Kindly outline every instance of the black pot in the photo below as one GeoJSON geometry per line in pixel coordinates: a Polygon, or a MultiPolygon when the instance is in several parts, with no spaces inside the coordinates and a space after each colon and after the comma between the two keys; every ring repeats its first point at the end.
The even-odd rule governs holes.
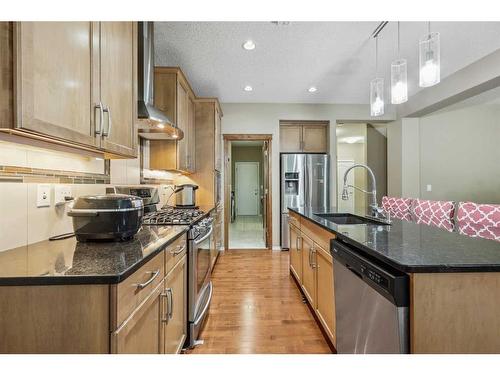
{"type": "Polygon", "coordinates": [[[83,242],[95,240],[126,240],[130,239],[137,233],[141,226],[144,212],[143,203],[142,199],[135,196],[119,194],[109,194],[107,195],[84,196],[77,198],[72,210],[67,214],[73,218],[73,226],[77,241],[83,242]]]}

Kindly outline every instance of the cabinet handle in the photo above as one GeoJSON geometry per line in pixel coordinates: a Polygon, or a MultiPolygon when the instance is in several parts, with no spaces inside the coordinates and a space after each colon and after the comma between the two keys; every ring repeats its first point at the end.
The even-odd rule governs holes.
{"type": "Polygon", "coordinates": [[[172,288],[167,288],[166,290],[168,298],[169,298],[168,307],[170,308],[166,311],[168,311],[168,320],[171,320],[173,316],[173,307],[174,303],[173,296],[173,292],[172,288]]]}
{"type": "Polygon", "coordinates": [[[170,253],[175,256],[176,255],[180,254],[181,253],[186,249],[186,245],[182,246],[183,245],[181,245],[177,246],[177,248],[179,250],[170,250],[170,253]]]}
{"type": "Polygon", "coordinates": [[[107,129],[108,130],[104,130],[103,128],[102,135],[104,137],[109,137],[111,133],[112,123],[111,111],[110,107],[107,107],[103,109],[103,112],[105,112],[108,114],[107,129]]]}
{"type": "Polygon", "coordinates": [[[154,279],[159,275],[160,271],[159,269],[153,272],[147,272],[147,273],[152,275],[146,282],[137,284],[133,284],[139,289],[143,289],[153,282],[154,279]]]}
{"type": "Polygon", "coordinates": [[[311,268],[316,268],[316,263],[314,259],[316,252],[316,250],[314,244],[313,245],[311,251],[311,268]]]}
{"type": "Polygon", "coordinates": [[[308,259],[309,265],[311,268],[311,249],[309,249],[308,254],[308,259]]]}
{"type": "Polygon", "coordinates": [[[99,127],[97,127],[97,117],[96,115],[94,119],[95,129],[94,133],[97,135],[101,135],[102,125],[104,121],[104,114],[102,102],[100,102],[94,106],[94,116],[95,114],[95,110],[98,109],[99,109],[99,119],[100,119],[99,123],[99,127]]]}

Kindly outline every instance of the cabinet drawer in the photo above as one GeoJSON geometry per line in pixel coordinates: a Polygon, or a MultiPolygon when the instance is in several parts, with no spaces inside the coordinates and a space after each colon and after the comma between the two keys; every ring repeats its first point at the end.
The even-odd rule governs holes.
{"type": "Polygon", "coordinates": [[[164,279],[165,273],[165,267],[164,252],[162,251],[138,270],[121,283],[117,285],[113,286],[113,294],[117,304],[111,308],[116,308],[116,311],[113,328],[117,328],[141,303],[145,299],[146,299],[159,283],[164,279]]]}
{"type": "Polygon", "coordinates": [[[300,216],[294,212],[290,211],[288,212],[289,216],[289,223],[295,226],[296,228],[301,229],[301,225],[300,216]]]}
{"type": "Polygon", "coordinates": [[[165,272],[167,275],[170,271],[187,252],[187,238],[186,233],[177,239],[165,249],[165,272]]]}
{"type": "Polygon", "coordinates": [[[318,225],[308,220],[305,219],[301,221],[301,231],[308,236],[314,240],[319,246],[328,251],[329,251],[330,247],[330,240],[335,238],[334,234],[322,228],[318,225]]]}

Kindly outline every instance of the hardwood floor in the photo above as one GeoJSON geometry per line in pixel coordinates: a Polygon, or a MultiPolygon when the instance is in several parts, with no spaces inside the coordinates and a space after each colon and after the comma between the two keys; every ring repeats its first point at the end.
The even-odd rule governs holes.
{"type": "Polygon", "coordinates": [[[332,353],[306,304],[302,302],[302,297],[289,272],[288,259],[289,253],[264,250],[230,250],[221,254],[212,276],[214,292],[208,318],[200,338],[205,340],[204,344],[188,352],[193,354],[202,353],[220,354],[227,353],[332,353]]]}

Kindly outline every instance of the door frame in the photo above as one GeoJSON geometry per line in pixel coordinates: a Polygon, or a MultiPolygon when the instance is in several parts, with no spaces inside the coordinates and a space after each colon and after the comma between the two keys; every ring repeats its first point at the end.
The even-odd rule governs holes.
{"type": "Polygon", "coordinates": [[[268,172],[264,174],[264,186],[267,186],[267,191],[263,191],[266,196],[266,229],[267,227],[265,248],[272,251],[272,192],[272,134],[223,134],[224,146],[224,233],[224,249],[229,250],[229,225],[231,212],[230,211],[231,172],[231,145],[232,141],[262,141],[267,142],[267,165],[263,165],[263,170],[268,172]]]}
{"type": "MultiPolygon", "coordinates": [[[[243,165],[247,164],[249,165],[253,165],[257,167],[257,177],[259,184],[258,182],[259,197],[261,192],[260,187],[260,162],[256,161],[237,161],[239,162],[235,162],[235,172],[237,169],[238,165],[243,165]]],[[[261,205],[259,204],[260,198],[257,201],[257,212],[256,216],[258,216],[261,214],[260,209],[261,205]]],[[[238,175],[236,172],[235,177],[235,192],[238,187],[238,181],[237,179],[238,175]]],[[[236,211],[238,210],[238,205],[236,205],[236,211]]],[[[236,197],[236,203],[238,200],[237,195],[236,197]]],[[[236,212],[237,217],[238,213],[236,212]]]]}

